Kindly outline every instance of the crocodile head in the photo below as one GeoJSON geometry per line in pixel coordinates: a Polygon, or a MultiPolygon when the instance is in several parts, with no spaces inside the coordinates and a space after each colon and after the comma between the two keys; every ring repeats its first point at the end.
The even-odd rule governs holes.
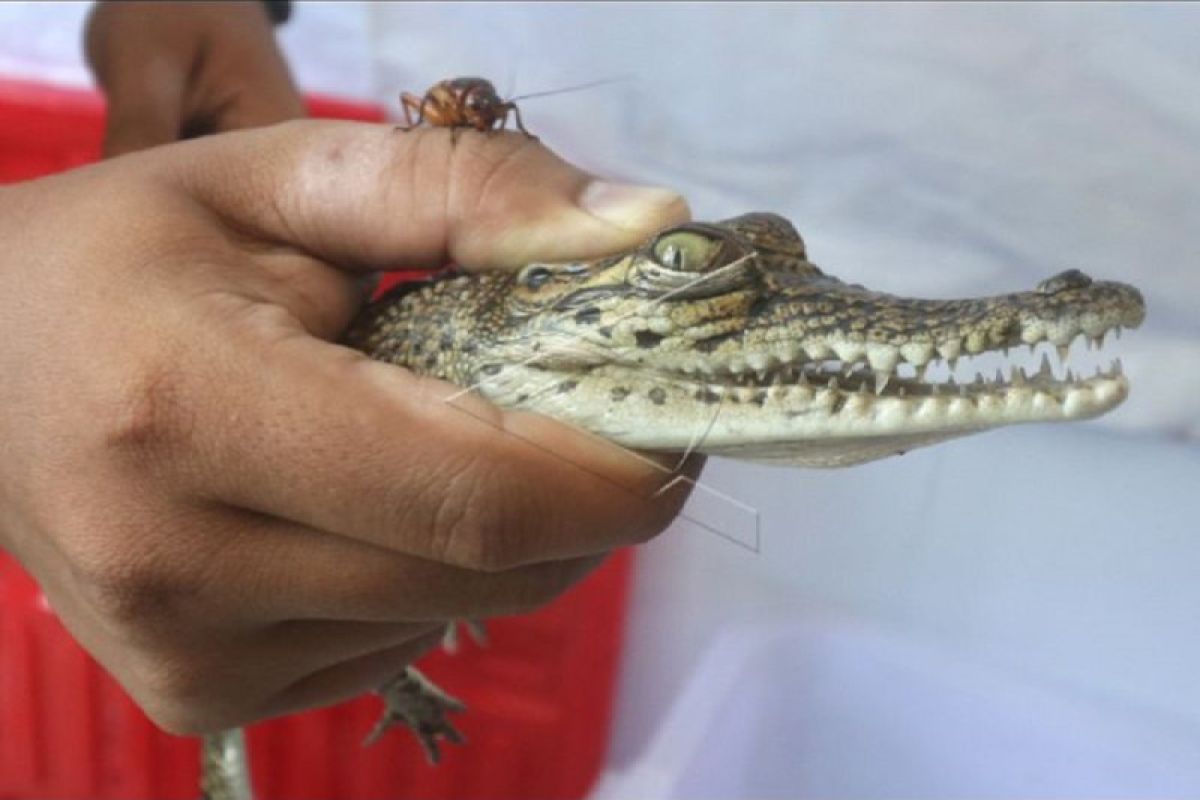
{"type": "Polygon", "coordinates": [[[1064,363],[1074,339],[1097,346],[1110,331],[1140,325],[1145,309],[1139,291],[1127,285],[1094,281],[1079,271],[1062,272],[1026,292],[961,300],[923,300],[878,293],[833,279],[808,261],[803,241],[789,222],[774,214],[756,213],[714,224],[690,223],[664,230],[632,252],[587,262],[528,265],[517,274],[454,278],[380,300],[353,327],[349,341],[374,356],[474,388],[497,404],[547,413],[634,448],[654,450],[691,450],[752,460],[819,466],[854,464],[969,433],[1014,423],[1076,420],[1101,414],[1122,402],[1129,388],[1118,363],[1078,377],[1064,363]],[[1031,355],[1041,349],[1041,368],[1025,371],[1017,362],[1031,355]]]}

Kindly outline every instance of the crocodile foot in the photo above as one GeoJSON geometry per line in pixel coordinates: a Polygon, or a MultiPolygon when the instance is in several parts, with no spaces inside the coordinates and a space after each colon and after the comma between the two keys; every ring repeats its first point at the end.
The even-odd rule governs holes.
{"type": "Polygon", "coordinates": [[[447,719],[447,713],[464,711],[466,707],[461,701],[445,693],[413,667],[409,667],[378,690],[385,705],[384,714],[365,740],[364,745],[374,744],[393,725],[400,724],[410,729],[419,740],[431,765],[440,762],[439,741],[443,739],[455,744],[462,744],[466,739],[447,719]]]}

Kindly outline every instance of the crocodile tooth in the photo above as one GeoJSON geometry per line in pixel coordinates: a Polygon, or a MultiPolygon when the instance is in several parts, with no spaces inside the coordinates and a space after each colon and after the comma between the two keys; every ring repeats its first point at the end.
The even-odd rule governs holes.
{"type": "Polygon", "coordinates": [[[815,360],[821,360],[826,358],[833,353],[828,346],[821,342],[813,342],[804,345],[804,349],[810,359],[815,360]]]}
{"type": "Polygon", "coordinates": [[[922,342],[908,342],[901,346],[900,352],[905,360],[917,366],[922,366],[928,363],[933,356],[934,350],[932,343],[922,342]]]}
{"type": "Polygon", "coordinates": [[[1070,344],[1077,332],[1073,330],[1070,323],[1063,321],[1058,322],[1052,323],[1047,335],[1047,339],[1056,345],[1070,344]]]}
{"type": "Polygon", "coordinates": [[[1084,332],[1090,335],[1098,335],[1108,329],[1101,314],[1084,314],[1080,320],[1080,324],[1084,332]]]}
{"type": "Polygon", "coordinates": [[[862,344],[848,341],[838,341],[833,344],[833,348],[839,359],[845,362],[853,362],[858,360],[862,357],[864,348],[862,344]]]}
{"type": "Polygon", "coordinates": [[[957,359],[961,352],[961,341],[957,340],[949,340],[939,344],[937,348],[939,355],[948,361],[952,359],[957,359]]]}
{"type": "Polygon", "coordinates": [[[899,353],[895,348],[884,345],[873,345],[868,348],[867,354],[868,362],[873,370],[891,372],[895,369],[899,359],[899,353]]]}
{"type": "Polygon", "coordinates": [[[766,355],[760,352],[753,352],[746,355],[746,360],[750,368],[754,370],[765,370],[769,365],[768,359],[766,355]]]}
{"type": "Polygon", "coordinates": [[[1013,366],[1011,381],[1013,385],[1024,386],[1026,382],[1026,375],[1023,369],[1019,366],[1013,366]]]}
{"type": "Polygon", "coordinates": [[[891,377],[891,372],[875,372],[875,391],[876,395],[881,395],[889,382],[891,377]]]}
{"type": "Polygon", "coordinates": [[[788,342],[779,346],[776,356],[779,361],[790,364],[801,360],[803,356],[803,351],[800,346],[792,342],[788,342]]]}
{"type": "Polygon", "coordinates": [[[1043,352],[1039,370],[1035,377],[1038,378],[1053,378],[1053,373],[1048,355],[1048,353],[1043,352]]]}

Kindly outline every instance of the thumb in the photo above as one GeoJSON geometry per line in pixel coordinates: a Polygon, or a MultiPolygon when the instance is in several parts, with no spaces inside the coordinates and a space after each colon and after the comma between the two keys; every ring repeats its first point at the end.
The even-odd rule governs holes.
{"type": "Polygon", "coordinates": [[[672,189],[605,182],[559,158],[539,142],[515,133],[484,134],[433,129],[401,132],[388,125],[303,121],[227,135],[185,145],[207,148],[213,157],[180,159],[192,192],[228,219],[264,237],[294,246],[337,265],[375,270],[407,266],[440,266],[451,260],[471,269],[515,267],[531,261],[594,257],[630,248],[661,228],[688,219],[687,203],[672,189]]]}

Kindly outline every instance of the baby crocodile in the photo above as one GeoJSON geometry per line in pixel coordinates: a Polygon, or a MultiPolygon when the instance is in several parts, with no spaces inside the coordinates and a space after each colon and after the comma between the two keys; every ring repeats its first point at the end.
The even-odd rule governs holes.
{"type": "Polygon", "coordinates": [[[1129,285],[1095,281],[1077,270],[1062,272],[1028,292],[962,300],[921,300],[878,293],[831,278],[808,261],[803,240],[788,221],[772,213],[751,213],[715,224],[691,223],[665,229],[634,251],[594,261],[528,265],[518,273],[460,276],[400,287],[364,310],[345,340],[373,357],[474,389],[496,404],[551,415],[633,448],[664,451],[690,450],[742,459],[827,468],[858,463],[962,435],[1013,423],[1083,419],[1108,411],[1123,400],[1129,388],[1118,363],[1089,377],[1077,377],[1060,363],[1077,335],[1096,345],[1112,330],[1140,325],[1145,313],[1140,293],[1129,285]],[[1011,349],[1048,342],[1041,368],[1031,376],[1006,361],[1011,349]],[[971,381],[983,354],[993,354],[1001,373],[971,381]],[[956,383],[952,372],[971,376],[956,383]]]}
{"type": "MultiPolygon", "coordinates": [[[[1102,414],[1121,403],[1129,389],[1118,362],[1089,376],[1076,376],[1064,363],[1077,336],[1098,347],[1108,333],[1142,323],[1143,297],[1130,285],[1096,281],[1074,269],[1039,283],[1033,291],[964,300],[909,299],[871,291],[826,275],[808,260],[803,240],[788,221],[771,213],[752,213],[718,223],[688,223],[663,230],[634,251],[592,261],[529,264],[517,273],[445,276],[399,287],[362,311],[344,342],[382,360],[477,391],[497,405],[545,413],[635,449],[689,452],[823,468],[856,464],[966,434],[1015,423],[1077,420],[1102,414]],[[1011,349],[1042,348],[1041,368],[1030,374],[1008,359],[1011,349]],[[994,377],[975,374],[989,358],[999,367],[994,377]]],[[[462,707],[410,668],[381,690],[387,712],[371,738],[394,722],[411,728],[436,762],[439,739],[459,740],[445,715],[462,707]]],[[[206,739],[205,782],[210,798],[245,797],[230,786],[248,786],[241,740],[233,732],[206,739]]]]}

